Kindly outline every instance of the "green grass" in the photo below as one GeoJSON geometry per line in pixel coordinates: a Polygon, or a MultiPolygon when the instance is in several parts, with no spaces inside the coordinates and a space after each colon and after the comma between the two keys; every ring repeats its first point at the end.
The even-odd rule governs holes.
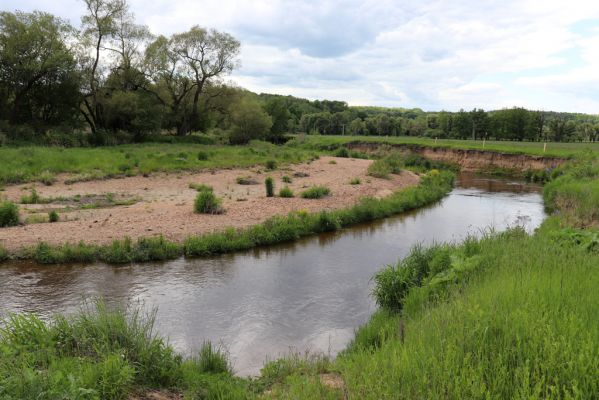
{"type": "Polygon", "coordinates": [[[330,189],[324,186],[314,186],[305,190],[300,194],[302,198],[309,199],[318,199],[326,196],[330,194],[330,189]]]}
{"type": "Polygon", "coordinates": [[[220,214],[224,212],[222,205],[222,200],[216,197],[211,190],[200,190],[198,193],[194,202],[194,210],[196,213],[207,214],[220,214]]]}
{"type": "Polygon", "coordinates": [[[188,144],[142,144],[95,148],[71,148],[67,149],[52,147],[0,147],[0,184],[10,184],[34,181],[43,181],[48,184],[57,174],[66,173],[73,175],[66,180],[70,183],[121,176],[144,175],[156,172],[195,171],[218,168],[246,167],[274,162],[275,166],[308,161],[314,157],[315,151],[288,146],[277,146],[263,142],[253,142],[247,146],[231,146],[188,144]]]}
{"type": "Polygon", "coordinates": [[[9,201],[4,201],[0,200],[0,227],[6,227],[15,226],[19,224],[19,206],[9,201]]]}
{"type": "Polygon", "coordinates": [[[290,198],[294,197],[294,193],[293,192],[288,186],[284,186],[284,187],[280,189],[279,193],[279,197],[286,198],[290,198]]]}
{"type": "MultiPolygon", "coordinates": [[[[188,237],[182,245],[168,241],[161,236],[153,238],[143,238],[135,242],[128,238],[113,241],[112,245],[104,246],[89,245],[84,243],[53,246],[46,243],[41,243],[32,248],[25,249],[13,255],[17,258],[32,259],[43,264],[52,264],[72,262],[88,262],[102,261],[110,263],[125,263],[172,259],[185,255],[191,257],[206,256],[250,249],[254,247],[296,240],[301,237],[323,232],[338,230],[355,224],[383,218],[429,204],[442,198],[452,189],[453,174],[449,172],[432,172],[423,176],[419,185],[400,190],[383,199],[365,198],[350,208],[316,213],[293,212],[286,216],[275,216],[260,224],[244,229],[229,228],[224,231],[188,237]]],[[[204,191],[198,194],[211,192],[204,191]]]]}
{"type": "Polygon", "coordinates": [[[356,177],[357,178],[353,178],[350,180],[350,184],[353,185],[359,185],[361,184],[361,180],[360,179],[356,177]]]}
{"type": "Polygon", "coordinates": [[[395,144],[418,145],[431,147],[482,150],[506,153],[523,154],[553,157],[563,157],[570,158],[586,150],[590,150],[594,152],[599,152],[599,142],[593,143],[573,143],[551,142],[547,144],[546,152],[543,152],[544,143],[540,142],[490,141],[486,141],[483,149],[483,142],[479,140],[475,141],[469,140],[439,139],[436,142],[434,138],[399,136],[399,137],[355,136],[342,136],[308,135],[302,140],[297,138],[288,144],[309,149],[333,150],[342,145],[353,142],[369,142],[395,144]]]}
{"type": "Polygon", "coordinates": [[[265,180],[265,185],[266,197],[273,197],[274,195],[274,181],[272,177],[267,177],[265,180]]]}
{"type": "Polygon", "coordinates": [[[102,301],[85,307],[78,313],[70,317],[58,316],[47,322],[29,314],[11,315],[0,324],[0,397],[4,399],[125,399],[134,391],[145,388],[152,389],[164,388],[183,394],[188,398],[242,398],[236,395],[245,391],[247,383],[232,376],[230,367],[224,354],[206,342],[196,356],[186,359],[175,353],[173,349],[154,333],[154,313],[146,313],[139,309],[110,309],[102,301]]]}

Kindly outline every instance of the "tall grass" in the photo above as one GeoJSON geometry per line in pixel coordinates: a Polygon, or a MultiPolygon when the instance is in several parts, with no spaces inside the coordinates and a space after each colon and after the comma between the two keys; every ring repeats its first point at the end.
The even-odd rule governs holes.
{"type": "Polygon", "coordinates": [[[185,360],[154,333],[154,313],[146,313],[140,308],[110,308],[102,301],[88,305],[72,317],[57,316],[48,323],[31,314],[10,315],[0,325],[0,398],[15,399],[126,399],[132,391],[142,388],[166,388],[192,396],[202,394],[203,398],[215,398],[227,391],[238,392],[242,386],[231,374],[231,369],[224,355],[207,342],[202,348],[198,356],[185,360]]]}
{"type": "Polygon", "coordinates": [[[279,165],[309,161],[314,155],[314,151],[287,146],[277,146],[263,142],[253,142],[246,146],[228,146],[189,144],[140,144],[95,148],[91,148],[23,147],[16,148],[0,147],[0,184],[10,184],[40,180],[49,183],[54,180],[54,175],[62,173],[76,174],[67,180],[72,182],[123,176],[139,175],[157,172],[167,172],[188,170],[193,171],[217,168],[247,167],[273,161],[279,165]]]}

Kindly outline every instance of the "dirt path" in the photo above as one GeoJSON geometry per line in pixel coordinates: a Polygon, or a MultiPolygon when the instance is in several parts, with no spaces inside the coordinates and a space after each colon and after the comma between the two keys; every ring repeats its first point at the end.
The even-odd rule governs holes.
{"type": "Polygon", "coordinates": [[[61,218],[61,222],[29,224],[10,228],[0,228],[0,244],[13,251],[26,246],[34,245],[41,241],[53,244],[84,242],[88,243],[103,244],[128,236],[133,239],[161,234],[172,241],[181,241],[189,235],[210,232],[228,227],[243,227],[259,223],[274,215],[284,215],[294,210],[316,211],[347,207],[353,204],[360,198],[366,196],[384,197],[401,187],[418,184],[418,176],[406,170],[388,180],[370,177],[366,175],[371,160],[324,157],[311,163],[295,165],[275,171],[264,171],[260,168],[225,170],[197,173],[164,174],[147,177],[137,177],[78,183],[69,185],[59,182],[50,187],[37,184],[20,185],[7,187],[3,195],[16,202],[34,186],[42,198],[96,195],[111,193],[117,199],[126,198],[137,199],[135,204],[105,208],[64,210],[66,203],[72,207],[74,201],[63,201],[63,204],[21,205],[22,219],[37,211],[41,217],[51,208],[57,208],[61,218]],[[189,183],[201,183],[213,186],[215,194],[222,198],[226,212],[221,215],[203,215],[193,213],[193,202],[197,192],[189,187],[189,183]],[[264,180],[266,176],[274,177],[276,194],[284,184],[280,179],[287,174],[294,181],[288,185],[298,197],[292,198],[265,198],[264,180]],[[299,198],[299,192],[312,185],[325,185],[331,189],[332,195],[316,200],[299,198]],[[250,177],[257,181],[257,185],[241,185],[236,182],[238,176],[250,177]],[[362,181],[360,185],[350,185],[350,180],[357,177],[362,181]],[[295,177],[297,173],[308,174],[304,177],[295,177]]]}

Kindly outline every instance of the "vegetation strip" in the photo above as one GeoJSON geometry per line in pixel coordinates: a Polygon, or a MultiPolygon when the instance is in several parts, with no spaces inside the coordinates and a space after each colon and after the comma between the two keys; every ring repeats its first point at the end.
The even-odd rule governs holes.
{"type": "MultiPolygon", "coordinates": [[[[49,264],[72,262],[87,262],[102,261],[110,263],[123,263],[173,259],[182,255],[189,256],[205,256],[250,249],[254,247],[295,240],[301,237],[322,232],[338,230],[351,225],[383,218],[429,204],[440,199],[450,191],[454,176],[452,172],[432,170],[421,178],[420,185],[401,190],[383,199],[365,198],[352,207],[340,210],[324,211],[318,213],[294,212],[286,216],[277,216],[250,228],[237,230],[232,228],[219,232],[187,238],[183,244],[173,243],[161,236],[140,239],[135,243],[130,239],[116,240],[109,246],[96,246],[83,243],[54,246],[42,242],[34,248],[25,249],[14,256],[15,258],[32,259],[40,263],[49,264]]],[[[206,196],[211,192],[203,190],[197,196],[206,196]]]]}

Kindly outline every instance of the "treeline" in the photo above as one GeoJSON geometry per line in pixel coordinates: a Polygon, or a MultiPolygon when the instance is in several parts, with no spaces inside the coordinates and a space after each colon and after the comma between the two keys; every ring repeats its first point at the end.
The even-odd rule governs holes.
{"type": "Polygon", "coordinates": [[[482,139],[532,141],[599,141],[599,116],[582,114],[533,111],[522,108],[515,108],[487,111],[476,109],[471,111],[447,112],[426,112],[419,109],[413,109],[370,107],[350,107],[346,105],[341,111],[332,111],[325,109],[303,114],[294,128],[300,131],[319,134],[342,135],[420,136],[461,139],[482,139]]]}
{"type": "Polygon", "coordinates": [[[237,67],[240,42],[229,34],[196,26],[168,37],[151,33],[148,27],[137,23],[125,0],[83,0],[86,11],[78,28],[46,12],[0,12],[0,142],[57,144],[65,146],[104,145],[162,139],[166,136],[244,144],[253,139],[283,142],[286,134],[300,132],[337,135],[425,136],[442,138],[518,140],[593,141],[599,140],[599,117],[591,115],[534,111],[517,108],[492,111],[427,112],[417,109],[366,107],[350,107],[343,101],[311,101],[290,96],[255,94],[225,82],[225,77],[237,67]]]}

